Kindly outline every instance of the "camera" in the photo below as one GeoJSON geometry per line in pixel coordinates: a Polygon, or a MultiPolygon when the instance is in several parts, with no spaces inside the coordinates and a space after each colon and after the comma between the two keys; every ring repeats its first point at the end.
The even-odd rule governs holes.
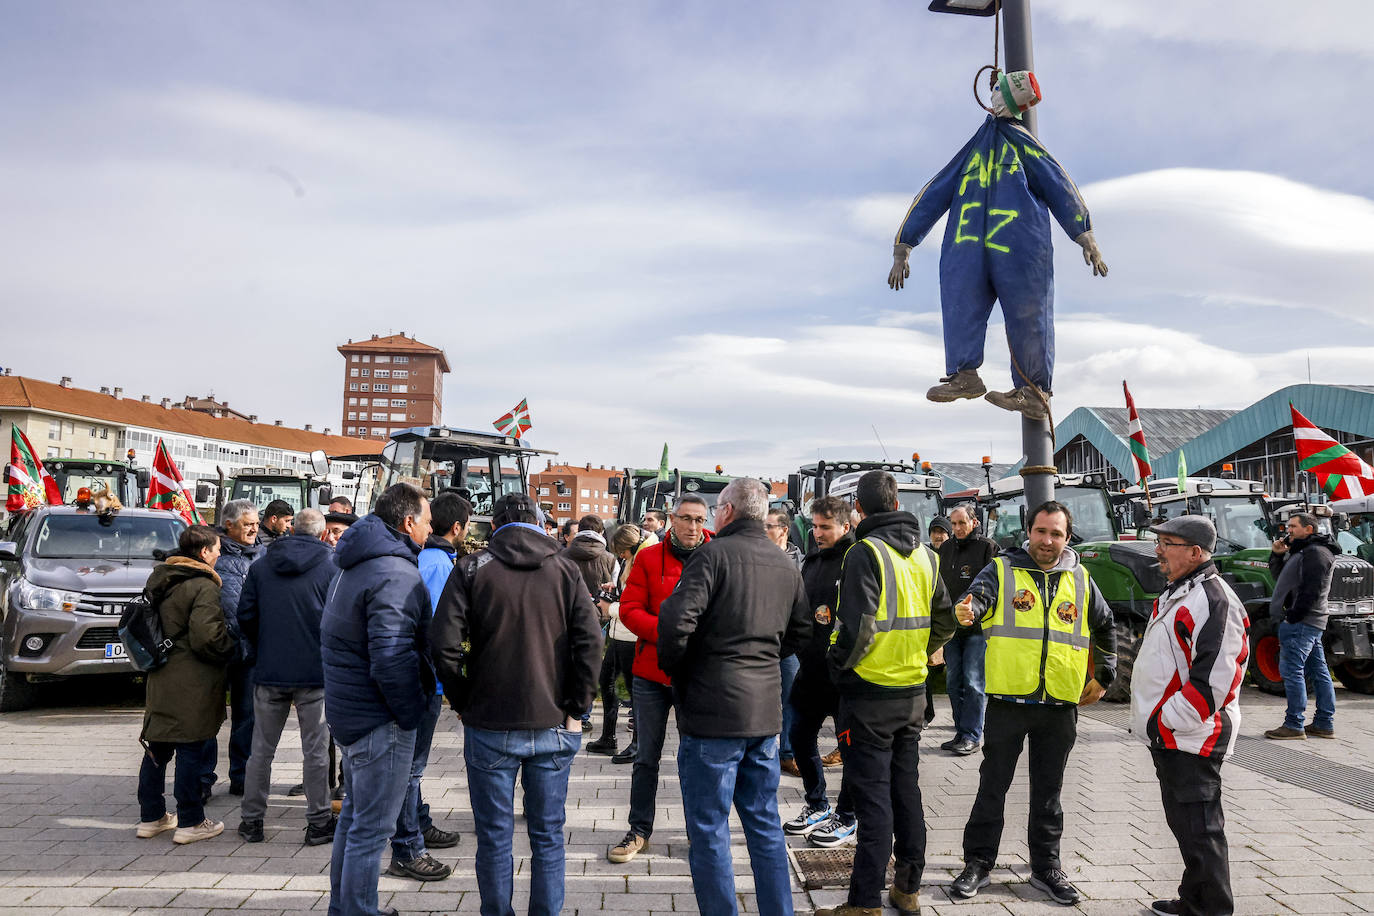
{"type": "Polygon", "coordinates": [[[593,596],[594,602],[604,602],[612,604],[619,602],[621,595],[621,589],[616,588],[614,589],[599,589],[593,596]]]}

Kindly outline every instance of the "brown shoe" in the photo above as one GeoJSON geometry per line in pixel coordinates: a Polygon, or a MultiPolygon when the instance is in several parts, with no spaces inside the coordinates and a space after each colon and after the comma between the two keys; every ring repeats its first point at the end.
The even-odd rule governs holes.
{"type": "Polygon", "coordinates": [[[782,760],[780,766],[780,772],[791,777],[800,778],[801,775],[798,767],[794,759],[782,760]]]}
{"type": "Polygon", "coordinates": [[[882,907],[859,907],[846,904],[837,907],[817,909],[814,916],[882,916],[882,907]]]}
{"type": "Polygon", "coordinates": [[[913,867],[910,863],[897,862],[894,871],[894,880],[888,896],[888,902],[899,911],[900,916],[920,916],[919,890],[920,879],[915,876],[913,867]]]}
{"type": "Polygon", "coordinates": [[[823,766],[827,768],[837,766],[843,763],[840,749],[838,747],[821,758],[823,766]]]}
{"type": "Polygon", "coordinates": [[[1307,736],[1303,730],[1296,729],[1281,725],[1280,727],[1263,732],[1266,739],[1280,740],[1304,740],[1307,736]]]}
{"type": "Polygon", "coordinates": [[[635,858],[647,845],[647,838],[640,836],[632,831],[629,831],[621,842],[608,851],[607,858],[610,863],[623,864],[635,858]]]}
{"type": "Polygon", "coordinates": [[[1304,728],[1304,732],[1307,736],[1326,739],[1335,739],[1336,735],[1334,729],[1325,729],[1309,725],[1304,728]]]}

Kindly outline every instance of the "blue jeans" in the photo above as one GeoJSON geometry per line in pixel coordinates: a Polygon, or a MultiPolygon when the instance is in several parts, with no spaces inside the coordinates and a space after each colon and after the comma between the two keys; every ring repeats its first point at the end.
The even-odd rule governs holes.
{"type": "Polygon", "coordinates": [[[1314,728],[1330,729],[1334,727],[1335,702],[1334,687],[1325,659],[1323,643],[1324,630],[1305,624],[1282,621],[1279,626],[1280,652],[1279,666],[1287,698],[1287,709],[1284,726],[1294,729],[1303,729],[1307,697],[1307,682],[1311,681],[1315,694],[1316,710],[1311,723],[1314,728]]]}
{"type": "Polygon", "coordinates": [[[653,832],[661,758],[666,736],[667,722],[672,709],[671,687],[640,677],[634,677],[631,689],[636,726],[636,757],[632,767],[630,802],[628,823],[631,830],[647,839],[653,832]]]}
{"type": "Polygon", "coordinates": [[[474,828],[477,840],[475,864],[482,916],[512,916],[513,876],[514,789],[519,773],[524,793],[527,832],[531,849],[529,915],[534,916],[558,916],[564,901],[565,852],[564,847],[565,805],[571,764],[581,746],[581,734],[560,728],[508,731],[493,731],[464,726],[464,752],[472,810],[477,814],[474,828]]]}
{"type": "Polygon", "coordinates": [[[402,729],[393,720],[376,728],[352,744],[339,744],[338,748],[346,764],[344,771],[345,797],[336,830],[331,859],[329,913],[333,916],[375,916],[378,912],[378,882],[382,854],[393,831],[406,789],[413,759],[416,731],[402,729]]]}
{"type": "Polygon", "coordinates": [[[800,666],[800,659],[795,654],[780,659],[781,681],[782,729],[780,733],[780,759],[789,761],[794,756],[791,744],[790,733],[793,720],[793,713],[789,699],[793,683],[800,666]]]}
{"type": "Polygon", "coordinates": [[[946,684],[956,730],[956,738],[966,738],[976,743],[982,741],[983,723],[986,704],[984,667],[986,638],[981,632],[967,635],[957,635],[944,646],[944,656],[946,664],[946,684]]]}
{"type": "Polygon", "coordinates": [[[755,884],[757,912],[763,916],[789,916],[793,913],[787,846],[777,810],[779,767],[776,737],[746,738],[700,738],[683,734],[680,738],[678,764],[686,826],[689,840],[689,863],[699,912],[713,916],[736,916],[738,908],[731,857],[729,818],[732,802],[744,830],[755,884]]]}
{"type": "Polygon", "coordinates": [[[137,796],[140,807],[140,820],[146,822],[159,821],[166,812],[165,795],[166,767],[175,754],[174,796],[177,803],[178,827],[194,827],[206,820],[202,799],[202,779],[204,774],[213,770],[214,758],[212,754],[215,746],[212,738],[201,742],[177,743],[151,742],[146,746],[139,773],[137,796]]]}
{"type": "Polygon", "coordinates": [[[424,804],[421,793],[421,778],[427,765],[433,737],[442,709],[442,695],[436,695],[430,699],[429,704],[416,729],[413,760],[409,772],[409,780],[391,842],[393,859],[403,862],[411,862],[427,852],[423,835],[433,821],[428,818],[428,806],[424,804]]]}

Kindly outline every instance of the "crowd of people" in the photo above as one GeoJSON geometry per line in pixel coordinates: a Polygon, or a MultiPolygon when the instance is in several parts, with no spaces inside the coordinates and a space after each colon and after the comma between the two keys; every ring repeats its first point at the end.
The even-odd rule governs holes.
{"type": "MultiPolygon", "coordinates": [[[[621,864],[644,852],[652,836],[670,711],[678,724],[677,767],[694,893],[703,914],[738,912],[728,821],[733,808],[746,837],[758,913],[793,912],[786,836],[806,836],[815,846],[856,846],[847,902],[817,916],[871,916],[887,904],[917,914],[927,851],[918,744],[931,715],[930,671],[943,661],[955,733],[941,748],[954,756],[983,751],[978,790],[963,835],[964,866],[948,893],[967,900],[990,882],[1003,832],[1006,799],[1023,750],[1028,744],[1030,884],[1064,905],[1081,899],[1061,865],[1062,786],[1080,706],[1096,702],[1116,676],[1113,614],[1070,546],[1072,512],[1053,500],[1028,511],[1026,544],[1002,554],[979,533],[975,507],[959,506],[926,528],[900,506],[895,478],[875,470],[859,479],[853,505],[829,496],[809,505],[811,549],[804,554],[787,538],[793,527],[757,479],[733,480],[712,505],[693,493],[609,534],[595,515],[559,529],[526,494],[508,494],[495,501],[489,543],[471,554],[463,547],[472,508],[459,490],[427,498],[407,483],[389,487],[361,520],[345,500],[292,514],[289,506],[229,502],[216,529],[193,525],[146,586],[175,650],[148,678],[138,837],[172,831],[175,844],[211,839],[225,829],[203,810],[213,790],[226,689],[230,700],[229,793],[242,796],[239,836],[262,843],[273,759],[293,706],[301,731],[306,844],[332,843],[330,913],[377,914],[381,856],[391,846],[388,875],[442,881],[453,870],[430,854],[461,841],[432,820],[421,786],[445,700],[459,718],[476,842],[475,867],[483,914],[512,914],[517,783],[530,846],[529,913],[558,914],[564,902],[564,832],[569,773],[600,693],[601,732],[586,750],[632,766],[625,835],[606,855],[621,864]],[[778,814],[777,790],[784,771],[801,779],[806,802],[794,818],[778,814]],[[165,811],[166,766],[175,758],[175,815],[165,811]],[[629,743],[618,744],[624,692],[629,698],[629,743]],[[837,751],[821,754],[826,722],[832,719],[837,751]],[[825,767],[842,766],[833,805],[825,767]]],[[[1151,746],[1166,816],[1185,860],[1178,898],[1154,903],[1156,914],[1226,914],[1232,911],[1219,765],[1234,746],[1248,642],[1246,613],[1211,561],[1217,532],[1204,516],[1184,516],[1154,526],[1164,589],[1133,665],[1132,730],[1151,746]]],[[[1309,644],[1322,623],[1331,565],[1305,515],[1274,550],[1286,669],[1295,673],[1287,721],[1269,737],[1334,737],[1333,709],[1309,644]],[[1303,728],[1304,672],[1318,683],[1317,719],[1303,728]]]]}

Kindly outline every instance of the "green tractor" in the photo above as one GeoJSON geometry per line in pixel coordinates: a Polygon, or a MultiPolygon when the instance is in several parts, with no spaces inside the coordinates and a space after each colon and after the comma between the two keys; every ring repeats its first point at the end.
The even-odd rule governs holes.
{"type": "Polygon", "coordinates": [[[821,460],[799,467],[798,472],[788,475],[787,486],[789,509],[794,518],[788,538],[805,553],[815,546],[811,536],[810,505],[814,500],[831,494],[831,488],[840,475],[857,475],[872,470],[883,470],[894,474],[897,478],[934,475],[920,475],[915,464],[904,461],[848,460],[821,460]]]}
{"type": "Polygon", "coordinates": [[[702,497],[708,505],[708,528],[715,531],[714,508],[718,496],[735,477],[724,474],[718,465],[714,472],[672,470],[666,480],[659,480],[659,469],[625,468],[623,479],[611,479],[611,485],[619,495],[616,525],[628,523],[637,524],[648,509],[670,510],[681,495],[692,494],[702,497]]]}

